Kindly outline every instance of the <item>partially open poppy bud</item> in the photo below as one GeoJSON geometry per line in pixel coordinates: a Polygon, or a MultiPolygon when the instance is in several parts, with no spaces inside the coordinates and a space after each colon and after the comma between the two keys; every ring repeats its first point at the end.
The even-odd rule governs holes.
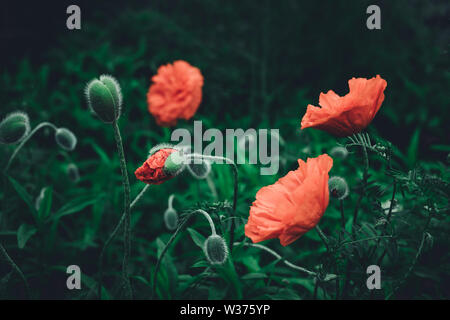
{"type": "Polygon", "coordinates": [[[164,221],[166,226],[168,230],[172,231],[176,229],[177,228],[179,219],[178,216],[177,211],[172,208],[168,208],[164,213],[164,221]]]}
{"type": "Polygon", "coordinates": [[[63,149],[69,151],[73,151],[75,148],[77,143],[77,139],[75,135],[69,130],[65,128],[58,128],[55,133],[55,139],[58,145],[63,149]]]}
{"type": "Polygon", "coordinates": [[[155,150],[151,149],[149,157],[135,172],[136,178],[148,184],[160,184],[174,177],[182,171],[185,165],[183,153],[176,149],[169,147],[155,150]]]}
{"type": "Polygon", "coordinates": [[[104,123],[111,123],[118,119],[121,113],[122,99],[121,89],[117,81],[111,76],[103,75],[98,79],[94,79],[87,84],[85,91],[89,107],[104,123]]]}
{"type": "Polygon", "coordinates": [[[66,171],[66,172],[70,180],[74,182],[78,182],[80,179],[79,171],[77,166],[73,163],[71,163],[67,166],[66,171]]]}
{"type": "Polygon", "coordinates": [[[6,116],[0,124],[0,143],[5,144],[14,144],[19,142],[28,135],[30,131],[30,127],[28,115],[22,112],[15,112],[6,116]]]}
{"type": "Polygon", "coordinates": [[[348,185],[344,178],[335,176],[329,179],[329,187],[330,195],[335,198],[339,200],[343,200],[344,199],[348,196],[349,190],[348,185]]]}
{"type": "Polygon", "coordinates": [[[228,250],[224,239],[216,234],[212,234],[214,235],[209,236],[205,242],[204,247],[204,252],[206,257],[210,264],[223,264],[226,260],[228,256],[228,250]]]}
{"type": "Polygon", "coordinates": [[[337,146],[335,147],[333,147],[330,152],[330,156],[334,159],[345,159],[348,155],[348,151],[345,147],[337,146]]]}

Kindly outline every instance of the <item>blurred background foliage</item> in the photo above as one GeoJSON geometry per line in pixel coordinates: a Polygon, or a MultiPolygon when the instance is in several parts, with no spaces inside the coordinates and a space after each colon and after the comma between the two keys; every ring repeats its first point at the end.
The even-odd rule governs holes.
{"type": "MultiPolygon", "coordinates": [[[[147,110],[146,95],[152,77],[160,65],[182,59],[199,68],[204,76],[203,101],[194,119],[203,121],[204,128],[279,128],[282,139],[279,176],[260,176],[258,166],[241,165],[238,213],[244,220],[239,227],[237,240],[243,240],[243,226],[256,191],[298,166],[296,159],[316,156],[345,141],[314,130],[300,131],[300,122],[308,104],[317,105],[319,93],[331,89],[342,95],[348,92],[347,80],[353,77],[372,77],[379,73],[388,83],[385,100],[370,128],[371,136],[388,140],[395,146],[394,167],[405,174],[426,171],[448,182],[449,125],[448,98],[450,75],[448,67],[449,5],[447,1],[238,1],[133,1],[60,1],[46,4],[17,1],[2,5],[0,94],[2,115],[18,109],[28,113],[33,127],[44,120],[71,129],[78,137],[77,150],[69,153],[57,149],[50,130],[39,132],[22,150],[9,173],[33,200],[44,187],[51,187],[53,196],[47,222],[28,232],[36,224],[25,201],[18,194],[13,182],[4,178],[0,224],[0,238],[27,275],[39,298],[95,298],[95,291],[69,292],[65,287],[65,267],[71,264],[81,265],[86,286],[94,288],[98,254],[104,241],[119,218],[122,208],[122,187],[112,128],[89,114],[83,92],[85,83],[103,73],[115,75],[123,89],[124,103],[120,124],[134,197],[143,186],[132,173],[145,160],[150,146],[170,140],[171,129],[158,127],[147,110]],[[81,7],[83,28],[79,31],[67,31],[65,8],[73,2],[81,7]],[[381,7],[382,29],[371,31],[366,28],[366,7],[376,3],[381,7]],[[66,175],[67,164],[72,162],[78,166],[81,179],[73,183],[66,175]],[[16,240],[19,228],[25,224],[20,233],[29,235],[29,242],[19,249],[16,240]]],[[[273,258],[254,249],[239,248],[234,255],[238,279],[229,274],[222,277],[228,286],[213,286],[201,276],[206,262],[193,241],[180,240],[171,253],[158,284],[158,298],[312,298],[315,282],[278,266],[275,276],[273,258]]],[[[132,213],[133,235],[132,272],[138,298],[148,298],[152,273],[158,252],[171,235],[164,227],[162,216],[170,194],[176,194],[174,206],[179,212],[202,205],[211,210],[211,203],[232,199],[232,176],[227,166],[213,165],[212,176],[218,193],[216,199],[205,181],[195,180],[187,173],[151,190],[132,213]]],[[[446,298],[450,297],[448,218],[435,225],[436,244],[396,298],[446,298]]],[[[310,232],[289,247],[283,248],[274,240],[267,243],[286,258],[303,266],[325,265],[324,248],[315,232],[310,232]]],[[[391,177],[385,175],[387,168],[383,161],[372,159],[372,178],[380,187],[365,201],[361,221],[376,222],[374,205],[390,199],[391,177]]],[[[350,210],[357,197],[356,191],[362,172],[359,150],[355,149],[346,160],[336,159],[331,175],[345,176],[353,192],[347,201],[350,210]]],[[[120,297],[119,285],[122,244],[117,240],[106,255],[108,297],[120,297]]],[[[410,225],[410,246],[389,268],[392,279],[399,278],[407,267],[422,234],[414,235],[423,222],[419,219],[410,225]]],[[[332,201],[320,225],[326,233],[337,237],[339,222],[338,204],[332,201]]],[[[436,195],[402,196],[404,212],[415,212],[436,195]]],[[[6,286],[5,297],[22,297],[23,291],[17,278],[6,286]]],[[[205,236],[207,225],[198,218],[190,226],[205,236]]],[[[13,147],[3,147],[0,163],[4,168],[13,147]]],[[[355,288],[350,297],[370,297],[361,289],[355,288]]],[[[192,129],[192,121],[182,121],[176,126],[192,129]]],[[[354,269],[364,286],[365,270],[354,269]]],[[[7,266],[0,264],[0,275],[9,275],[7,266]]],[[[325,291],[318,290],[318,298],[328,298],[325,291]]],[[[188,239],[192,230],[179,237],[188,239]]]]}

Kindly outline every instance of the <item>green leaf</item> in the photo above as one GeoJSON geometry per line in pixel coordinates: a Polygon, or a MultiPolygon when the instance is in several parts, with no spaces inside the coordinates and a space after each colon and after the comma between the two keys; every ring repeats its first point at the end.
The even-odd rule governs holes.
{"type": "Polygon", "coordinates": [[[52,187],[46,187],[41,191],[41,195],[39,195],[43,198],[41,199],[38,213],[38,217],[40,221],[43,221],[50,216],[50,212],[52,203],[52,187]]]}
{"type": "Polygon", "coordinates": [[[19,228],[17,232],[17,236],[18,246],[21,250],[24,248],[27,242],[37,231],[37,229],[33,226],[23,223],[19,228]]]}
{"type": "Polygon", "coordinates": [[[195,230],[191,228],[187,228],[187,230],[189,233],[192,239],[196,245],[202,249],[203,249],[205,241],[206,240],[204,236],[199,233],[195,230]]]}
{"type": "Polygon", "coordinates": [[[16,191],[22,199],[27,205],[32,213],[32,214],[36,221],[38,221],[37,211],[36,210],[33,204],[32,198],[31,197],[25,189],[26,188],[23,188],[21,184],[11,177],[8,176],[8,178],[11,183],[16,191]]]}
{"type": "Polygon", "coordinates": [[[409,166],[412,167],[414,166],[417,160],[419,145],[420,132],[420,128],[416,128],[411,138],[410,143],[408,148],[407,157],[409,166]]]}
{"type": "Polygon", "coordinates": [[[64,216],[76,213],[82,210],[86,207],[95,203],[101,199],[102,195],[98,195],[94,196],[89,195],[87,196],[83,196],[70,201],[62,207],[52,216],[52,220],[56,220],[64,216]]]}

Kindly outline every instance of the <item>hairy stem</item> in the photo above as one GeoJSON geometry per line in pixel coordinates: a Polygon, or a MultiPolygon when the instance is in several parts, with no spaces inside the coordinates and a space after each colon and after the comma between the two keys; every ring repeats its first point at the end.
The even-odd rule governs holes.
{"type": "Polygon", "coordinates": [[[366,191],[368,176],[369,164],[368,155],[366,147],[366,144],[362,143],[361,145],[363,150],[364,166],[363,178],[362,183],[362,187],[361,192],[359,196],[354,210],[352,228],[352,233],[354,234],[355,225],[357,224],[357,220],[359,208],[366,191]]]}
{"type": "Polygon", "coordinates": [[[330,249],[328,243],[328,239],[321,229],[317,224],[314,229],[318,232],[319,236],[324,244],[328,252],[330,251],[330,249]]]}
{"type": "Polygon", "coordinates": [[[342,229],[345,230],[345,226],[346,222],[345,218],[343,202],[343,199],[342,199],[338,202],[340,202],[340,206],[341,220],[342,229]]]}
{"type": "MultiPolygon", "coordinates": [[[[223,157],[214,156],[210,156],[198,154],[192,154],[188,156],[188,161],[191,157],[191,159],[196,159],[194,158],[216,161],[214,160],[224,161],[228,164],[232,165],[233,170],[234,184],[234,191],[232,209],[232,213],[234,217],[236,213],[237,200],[238,190],[238,169],[234,161],[230,159],[223,157]]],[[[232,252],[234,240],[235,223],[234,219],[231,220],[230,233],[230,243],[229,245],[230,249],[230,253],[232,252]]]]}
{"type": "MultiPolygon", "coordinates": [[[[111,234],[110,234],[108,238],[105,242],[99,257],[99,265],[98,294],[98,298],[101,299],[101,294],[103,274],[103,258],[106,251],[106,250],[117,234],[126,218],[126,214],[125,211],[124,211],[118,223],[111,234]]],[[[130,211],[142,197],[145,192],[147,191],[150,186],[151,185],[145,185],[145,186],[135,198],[130,205],[130,211]]]]}
{"type": "Polygon", "coordinates": [[[17,154],[29,139],[39,130],[47,126],[53,128],[51,129],[57,130],[56,126],[49,122],[42,122],[35,127],[22,141],[17,147],[12,154],[4,170],[5,173],[8,170],[17,154]]]}
{"type": "Polygon", "coordinates": [[[14,271],[16,271],[23,281],[25,286],[28,298],[32,297],[31,296],[31,291],[27,280],[25,276],[21,270],[18,266],[12,259],[8,254],[6,250],[2,244],[0,244],[0,252],[3,257],[10,265],[14,271]]]}
{"type": "Polygon", "coordinates": [[[125,215],[124,238],[124,255],[122,267],[122,272],[125,284],[126,289],[128,292],[128,298],[132,298],[132,293],[131,282],[129,276],[129,272],[128,268],[129,264],[129,259],[131,248],[130,206],[130,186],[129,182],[127,169],[124,152],[122,140],[117,122],[115,120],[112,124],[114,130],[114,134],[117,146],[118,156],[119,154],[120,165],[122,177],[122,183],[124,191],[124,209],[125,215]]]}

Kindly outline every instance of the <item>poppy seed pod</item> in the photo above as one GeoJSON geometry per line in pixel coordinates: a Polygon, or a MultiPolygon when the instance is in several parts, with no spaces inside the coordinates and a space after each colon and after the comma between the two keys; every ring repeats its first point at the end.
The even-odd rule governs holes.
{"type": "Polygon", "coordinates": [[[216,234],[212,234],[214,235],[209,236],[205,242],[204,247],[204,252],[207,259],[209,263],[215,265],[219,265],[223,264],[226,260],[228,256],[228,250],[224,239],[220,236],[216,234]]]}
{"type": "Polygon", "coordinates": [[[337,146],[335,147],[333,147],[330,152],[331,157],[335,159],[345,159],[348,155],[348,151],[345,147],[337,146]]]}
{"type": "Polygon", "coordinates": [[[167,229],[171,231],[175,230],[177,228],[179,219],[178,216],[177,211],[172,208],[168,208],[164,213],[164,222],[166,226],[167,229]]]}
{"type": "Polygon", "coordinates": [[[58,128],[55,133],[55,139],[57,144],[63,149],[67,151],[73,151],[75,148],[77,143],[77,139],[75,135],[69,130],[65,128],[58,128]]]}
{"type": "Polygon", "coordinates": [[[349,188],[347,183],[345,179],[341,177],[336,176],[329,178],[329,187],[330,195],[335,198],[339,200],[343,200],[344,199],[348,196],[349,192],[349,188]]]}
{"type": "Polygon", "coordinates": [[[25,138],[29,134],[30,130],[30,126],[29,119],[27,114],[22,112],[13,112],[5,117],[0,124],[0,143],[5,144],[14,144],[19,142],[25,138]]]}
{"type": "Polygon", "coordinates": [[[89,108],[105,123],[111,123],[115,121],[121,116],[122,96],[121,89],[117,81],[111,76],[105,75],[101,75],[99,79],[94,79],[89,82],[86,87],[85,92],[89,108]]]}

